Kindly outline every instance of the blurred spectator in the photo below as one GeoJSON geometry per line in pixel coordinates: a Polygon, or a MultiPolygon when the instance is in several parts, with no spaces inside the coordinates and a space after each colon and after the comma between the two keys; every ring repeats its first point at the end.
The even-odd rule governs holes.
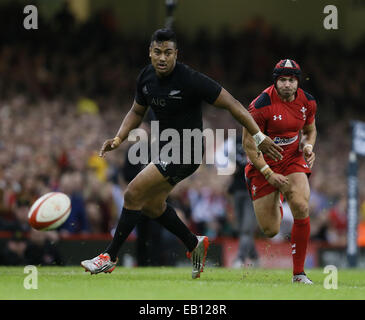
{"type": "Polygon", "coordinates": [[[312,187],[310,197],[309,205],[311,224],[311,238],[316,240],[327,241],[328,223],[328,209],[330,206],[330,200],[326,194],[323,183],[322,177],[317,177],[322,174],[319,172],[310,178],[311,186],[312,187]],[[318,184],[321,183],[321,185],[318,184]]]}
{"type": "Polygon", "coordinates": [[[27,241],[24,237],[22,232],[14,232],[12,238],[7,241],[4,247],[0,248],[0,265],[23,265],[27,264],[27,259],[26,261],[25,253],[27,246],[27,241]]]}
{"type": "Polygon", "coordinates": [[[345,246],[347,241],[347,199],[346,195],[341,195],[336,201],[334,206],[329,209],[328,216],[328,224],[327,241],[331,244],[341,246],[345,246]]]}
{"type": "Polygon", "coordinates": [[[79,233],[83,232],[85,233],[89,231],[89,224],[86,212],[84,194],[83,196],[82,189],[83,185],[81,173],[79,172],[74,172],[63,175],[60,184],[60,191],[65,193],[70,196],[71,202],[71,211],[70,215],[64,224],[59,229],[64,233],[79,233]]]}
{"type": "Polygon", "coordinates": [[[24,254],[27,264],[36,265],[60,265],[64,263],[57,248],[56,244],[59,239],[58,233],[54,231],[50,231],[44,232],[31,229],[29,234],[29,238],[27,244],[24,254]]]}
{"type": "Polygon", "coordinates": [[[16,204],[14,209],[15,217],[14,225],[14,230],[25,232],[29,231],[31,229],[29,224],[28,221],[28,215],[30,208],[30,204],[31,203],[26,200],[18,200],[16,204]]]}
{"type": "Polygon", "coordinates": [[[101,181],[95,174],[88,172],[86,175],[83,189],[83,193],[86,203],[86,211],[90,225],[90,228],[89,232],[96,233],[109,233],[119,214],[117,206],[117,202],[114,202],[113,188],[114,188],[113,184],[109,181],[105,182],[101,181]]]}
{"type": "Polygon", "coordinates": [[[13,208],[12,212],[15,214],[11,215],[8,215],[8,217],[0,217],[0,231],[25,232],[31,230],[30,226],[28,222],[28,214],[30,207],[30,203],[26,200],[18,200],[13,208]]]}
{"type": "Polygon", "coordinates": [[[197,234],[204,234],[213,240],[224,233],[224,228],[226,220],[226,216],[227,202],[225,193],[227,188],[220,184],[220,179],[224,178],[224,176],[215,176],[216,172],[215,168],[203,165],[197,170],[200,174],[194,177],[193,183],[187,191],[188,198],[190,203],[191,211],[191,218],[195,226],[194,228],[197,234]]]}
{"type": "Polygon", "coordinates": [[[89,225],[89,231],[92,233],[100,233],[107,232],[104,227],[103,222],[103,216],[101,212],[100,207],[96,201],[90,200],[86,202],[86,206],[87,218],[89,225]]]}
{"type": "Polygon", "coordinates": [[[4,247],[0,249],[0,265],[29,265],[27,264],[36,265],[61,265],[63,262],[55,244],[58,240],[58,233],[54,231],[43,232],[31,229],[28,234],[30,236],[26,237],[24,233],[20,231],[14,232],[12,238],[7,241],[4,247]]]}

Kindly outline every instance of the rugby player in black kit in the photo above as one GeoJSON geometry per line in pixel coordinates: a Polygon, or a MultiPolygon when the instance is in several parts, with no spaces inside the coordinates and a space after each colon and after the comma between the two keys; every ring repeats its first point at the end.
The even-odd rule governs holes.
{"type": "MultiPolygon", "coordinates": [[[[137,80],[136,95],[132,107],[124,119],[115,137],[105,141],[100,151],[100,156],[104,157],[105,153],[115,149],[128,137],[129,132],[140,125],[148,108],[152,108],[159,123],[159,131],[170,128],[177,130],[182,138],[183,129],[202,129],[202,102],[206,102],[219,108],[228,110],[237,121],[241,123],[254,138],[258,149],[274,159],[281,159],[280,149],[270,138],[263,134],[247,110],[218,83],[206,76],[177,61],[177,45],[175,33],[170,29],[159,29],[152,36],[149,51],[151,63],[142,70],[137,80]]],[[[113,239],[104,252],[92,259],[82,261],[81,265],[92,274],[103,272],[111,272],[115,269],[117,262],[117,254],[121,246],[138,222],[142,214],[149,216],[175,235],[184,243],[188,250],[187,255],[193,262],[192,279],[198,278],[203,270],[209,244],[207,236],[198,236],[192,233],[178,217],[173,207],[166,203],[167,198],[174,186],[197,170],[200,164],[194,162],[195,152],[203,154],[203,149],[193,150],[189,154],[192,158],[189,164],[183,153],[178,163],[163,161],[165,154],[160,154],[159,159],[153,159],[129,184],[124,193],[124,206],[113,239]]],[[[160,151],[165,143],[160,142],[160,151]]],[[[183,143],[180,143],[181,151],[183,143]]]]}

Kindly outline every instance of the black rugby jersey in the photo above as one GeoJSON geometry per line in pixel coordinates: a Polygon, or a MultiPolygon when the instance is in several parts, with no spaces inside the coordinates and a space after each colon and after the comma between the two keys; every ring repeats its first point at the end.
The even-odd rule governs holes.
{"type": "Polygon", "coordinates": [[[158,77],[152,65],[151,64],[145,67],[138,76],[135,100],[138,104],[151,107],[155,114],[156,118],[159,122],[160,133],[165,129],[172,128],[182,132],[183,129],[193,129],[197,128],[202,130],[202,102],[204,101],[212,105],[218,97],[222,89],[221,85],[207,76],[197,71],[182,63],[177,62],[173,71],[166,77],[158,77]]]}

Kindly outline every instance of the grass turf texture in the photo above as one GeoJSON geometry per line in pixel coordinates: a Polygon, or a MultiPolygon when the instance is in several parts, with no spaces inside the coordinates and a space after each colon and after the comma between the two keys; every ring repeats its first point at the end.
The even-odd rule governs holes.
{"type": "Polygon", "coordinates": [[[316,269],[308,270],[308,276],[315,282],[313,286],[291,283],[291,270],[243,269],[206,268],[200,279],[191,280],[191,268],[156,267],[152,268],[128,268],[118,267],[110,274],[104,274],[92,275],[85,273],[82,267],[38,267],[38,289],[32,289],[28,290],[24,288],[24,280],[29,274],[24,274],[24,267],[1,267],[0,268],[0,300],[26,300],[30,299],[45,300],[90,300],[94,299],[123,300],[222,300],[272,300],[289,299],[332,300],[365,299],[365,270],[357,269],[338,269],[338,289],[327,290],[323,285],[325,277],[329,274],[324,274],[322,269],[316,269]]]}

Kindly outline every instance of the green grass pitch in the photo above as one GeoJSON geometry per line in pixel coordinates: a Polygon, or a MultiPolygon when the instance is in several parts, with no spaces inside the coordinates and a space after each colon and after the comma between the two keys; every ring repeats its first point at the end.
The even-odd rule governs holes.
{"type": "Polygon", "coordinates": [[[282,299],[339,300],[361,300],[365,298],[365,270],[359,269],[338,269],[338,289],[324,289],[324,282],[326,275],[322,269],[311,269],[306,273],[316,283],[311,286],[291,283],[291,270],[245,269],[206,268],[200,279],[191,280],[191,268],[182,267],[126,268],[118,266],[111,274],[92,275],[84,272],[83,268],[75,266],[65,267],[37,267],[38,275],[37,289],[25,289],[24,282],[32,283],[25,278],[31,275],[24,273],[24,267],[9,267],[1,266],[0,271],[0,300],[7,300],[55,300],[105,300],[214,300],[278,300],[282,299]]]}

